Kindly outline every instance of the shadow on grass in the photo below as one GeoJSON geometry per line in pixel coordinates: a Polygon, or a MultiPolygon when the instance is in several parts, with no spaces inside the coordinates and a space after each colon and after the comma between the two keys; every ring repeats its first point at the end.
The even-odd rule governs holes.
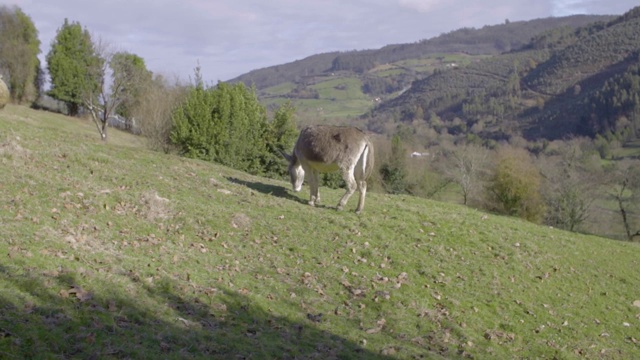
{"type": "Polygon", "coordinates": [[[306,201],[299,197],[294,195],[285,187],[257,182],[253,182],[247,181],[232,177],[227,177],[227,180],[235,184],[241,185],[249,188],[253,190],[264,194],[271,195],[301,203],[306,203],[306,201]]]}
{"type": "Polygon", "coordinates": [[[102,297],[91,293],[91,289],[81,289],[75,286],[79,273],[53,271],[49,274],[0,266],[0,283],[5,286],[0,292],[0,358],[12,359],[35,358],[81,358],[85,359],[134,358],[153,358],[176,359],[180,358],[271,359],[335,358],[346,359],[390,359],[390,357],[368,351],[353,342],[318,328],[313,321],[296,322],[274,315],[252,304],[251,299],[232,290],[212,289],[206,305],[199,298],[188,299],[184,289],[178,290],[174,281],[166,280],[152,286],[146,285],[144,281],[131,274],[121,274],[133,281],[131,296],[113,295],[102,297]],[[160,308],[155,313],[153,304],[160,308]]]}
{"type": "MultiPolygon", "coordinates": [[[[258,182],[251,182],[231,177],[227,177],[227,180],[233,183],[240,185],[245,186],[253,190],[269,195],[275,196],[303,204],[308,205],[308,201],[291,193],[288,188],[283,187],[274,185],[266,184],[258,182]]],[[[331,209],[336,210],[337,205],[332,206],[320,203],[316,203],[315,206],[316,208],[327,209],[331,209]]],[[[308,191],[306,192],[303,189],[301,192],[308,196],[308,191]]]]}

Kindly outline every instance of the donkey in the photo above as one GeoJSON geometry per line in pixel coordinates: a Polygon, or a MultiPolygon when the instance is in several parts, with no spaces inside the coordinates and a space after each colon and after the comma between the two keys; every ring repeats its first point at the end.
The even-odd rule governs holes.
{"type": "Polygon", "coordinates": [[[313,206],[320,202],[319,185],[319,174],[329,172],[340,171],[345,182],[347,189],[337,205],[337,210],[342,210],[348,200],[357,189],[360,195],[356,213],[360,214],[364,207],[367,185],[366,180],[372,173],[374,162],[374,151],[372,143],[366,134],[360,130],[352,127],[326,126],[319,125],[305,128],[301,132],[291,155],[282,152],[282,154],[289,163],[288,169],[294,191],[300,191],[305,177],[305,173],[309,173],[310,199],[309,204],[313,206]]]}

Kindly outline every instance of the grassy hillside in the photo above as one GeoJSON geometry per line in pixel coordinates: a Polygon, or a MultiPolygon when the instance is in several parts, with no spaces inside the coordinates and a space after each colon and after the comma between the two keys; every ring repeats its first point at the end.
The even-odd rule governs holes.
{"type": "Polygon", "coordinates": [[[361,81],[358,77],[352,76],[323,76],[315,80],[314,84],[304,87],[318,95],[314,98],[291,98],[289,93],[283,93],[283,90],[296,88],[296,85],[289,83],[282,84],[265,90],[260,92],[261,103],[268,107],[276,107],[281,105],[287,101],[291,101],[295,107],[298,114],[304,114],[303,117],[309,119],[343,117],[341,118],[356,117],[365,112],[373,106],[373,99],[364,94],[361,89],[362,85],[361,81]]]}
{"type": "Polygon", "coordinates": [[[0,358],[254,358],[389,359],[420,358],[588,358],[627,359],[640,357],[639,245],[564,232],[513,219],[486,214],[464,207],[412,197],[369,194],[363,216],[354,215],[355,198],[348,204],[349,212],[333,210],[342,192],[322,189],[325,206],[313,208],[305,204],[307,193],[291,194],[287,183],[255,177],[213,164],[150,152],[142,147],[138,138],[112,130],[109,144],[103,144],[89,122],[8,105],[0,116],[0,358]]]}

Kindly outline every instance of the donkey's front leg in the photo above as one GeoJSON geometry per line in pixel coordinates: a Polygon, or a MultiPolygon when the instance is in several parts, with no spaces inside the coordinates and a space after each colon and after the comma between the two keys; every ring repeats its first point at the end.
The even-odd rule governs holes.
{"type": "Polygon", "coordinates": [[[314,206],[315,206],[315,204],[320,202],[319,193],[319,175],[317,171],[313,170],[311,170],[309,175],[310,197],[309,205],[314,206]]]}

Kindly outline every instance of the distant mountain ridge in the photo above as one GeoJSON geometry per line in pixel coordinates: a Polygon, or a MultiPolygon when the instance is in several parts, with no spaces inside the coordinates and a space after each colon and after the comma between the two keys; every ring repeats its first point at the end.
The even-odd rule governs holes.
{"type": "Polygon", "coordinates": [[[351,70],[348,66],[339,64],[360,63],[366,64],[381,63],[389,63],[423,56],[427,54],[465,52],[463,53],[491,55],[521,47],[529,42],[533,36],[553,28],[564,26],[576,28],[598,21],[608,21],[615,17],[600,15],[575,15],[564,17],[538,19],[526,21],[516,21],[498,25],[487,25],[480,29],[464,28],[414,43],[388,45],[376,50],[359,50],[344,52],[331,52],[314,55],[288,63],[254,70],[230,80],[229,82],[242,82],[249,86],[254,84],[259,90],[287,82],[294,82],[305,76],[314,75],[341,70],[351,70]]]}

